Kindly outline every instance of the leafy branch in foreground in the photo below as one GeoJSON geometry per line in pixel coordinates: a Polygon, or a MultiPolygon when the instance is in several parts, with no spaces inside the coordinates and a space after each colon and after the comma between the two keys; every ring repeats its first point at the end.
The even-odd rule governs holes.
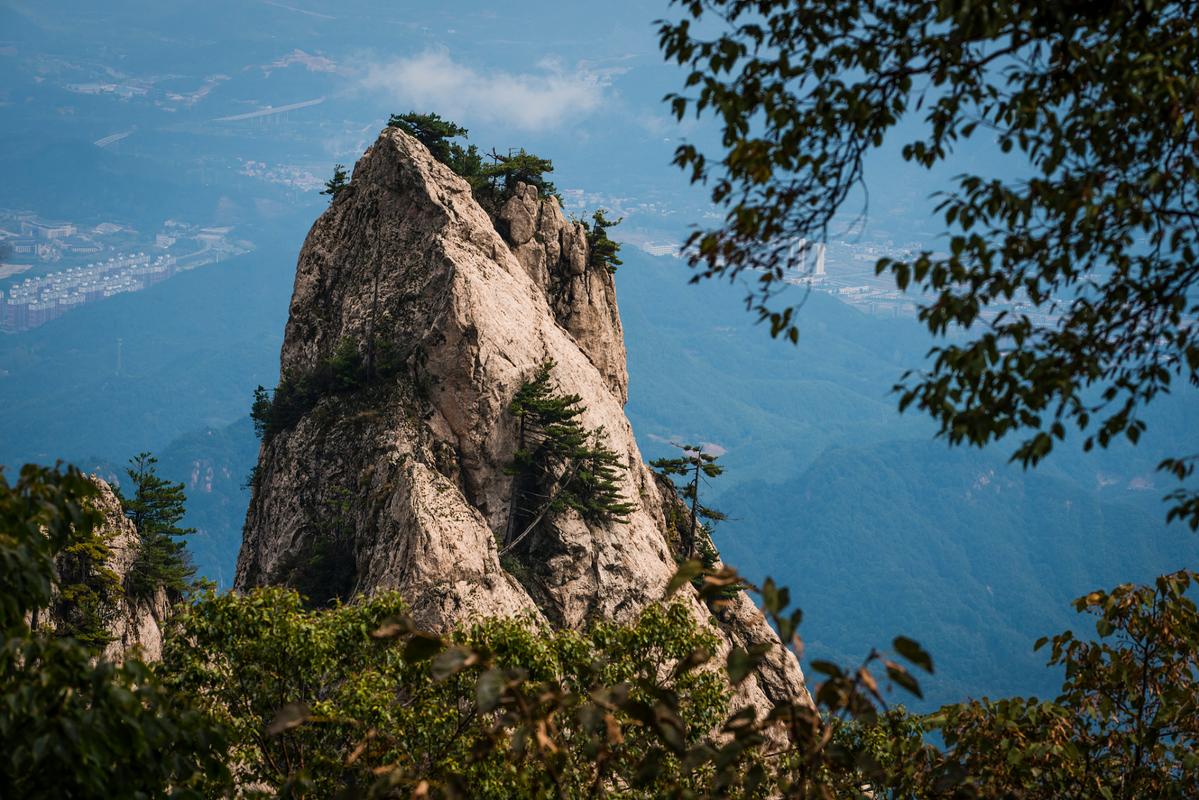
{"type": "Polygon", "coordinates": [[[97,658],[94,646],[71,636],[69,630],[53,631],[29,622],[52,601],[58,581],[56,562],[75,545],[93,539],[104,518],[94,505],[98,490],[92,480],[75,469],[49,469],[26,465],[13,485],[0,470],[0,709],[0,796],[50,800],[54,798],[162,797],[195,798],[218,795],[231,787],[222,757],[225,749],[222,729],[166,691],[142,663],[131,657],[119,665],[97,658]],[[201,792],[201,784],[214,790],[201,792]]]}
{"type": "MultiPolygon", "coordinates": [[[[1190,798],[1199,776],[1199,614],[1191,597],[1199,573],[1163,575],[1152,586],[1124,586],[1079,598],[1075,607],[1096,619],[1094,638],[1064,633],[1050,640],[1050,664],[1063,669],[1062,691],[1054,701],[1020,698],[949,705],[927,716],[911,716],[886,701],[893,688],[921,696],[915,671],[933,672],[933,660],[916,642],[899,636],[887,652],[873,650],[855,667],[813,660],[808,671],[823,676],[811,697],[781,698],[763,712],[729,706],[730,692],[779,654],[779,642],[748,643],[728,649],[697,621],[691,601],[669,598],[700,576],[699,599],[710,601],[743,579],[728,567],[708,575],[699,561],[685,562],[670,582],[665,603],[652,604],[627,623],[600,623],[586,632],[554,631],[527,620],[483,620],[443,636],[419,629],[397,596],[384,594],[313,611],[290,589],[260,589],[244,594],[198,593],[167,629],[163,661],[151,671],[133,659],[115,667],[73,639],[30,628],[29,613],[51,601],[56,555],[101,521],[87,501],[97,489],[85,475],[26,467],[12,487],[0,472],[0,754],[0,791],[6,797],[229,796],[231,772],[271,796],[466,798],[618,796],[634,798],[897,797],[944,798],[1190,798]]],[[[753,591],[787,647],[800,652],[799,620],[786,589],[768,580],[753,591]]]]}
{"type": "MultiPolygon", "coordinates": [[[[937,195],[947,243],[905,259],[880,259],[875,268],[920,297],[919,317],[933,335],[964,334],[933,349],[930,367],[909,372],[898,386],[901,407],[915,406],[932,416],[950,442],[980,445],[1011,435],[1023,435],[1013,459],[1033,466],[1074,428],[1088,447],[1141,438],[1144,407],[1179,384],[1199,385],[1199,106],[1199,46],[1192,2],[1115,2],[1085,7],[1042,0],[970,3],[740,0],[675,0],[678,17],[660,22],[660,45],[665,58],[688,70],[684,89],[667,97],[675,116],[710,114],[722,127],[721,145],[706,153],[693,143],[677,147],[674,160],[726,211],[722,225],[694,233],[687,244],[698,278],[755,273],[746,301],[777,334],[798,338],[796,310],[775,297],[794,267],[789,253],[794,240],[824,241],[830,224],[865,184],[868,156],[882,148],[900,144],[903,159],[929,170],[954,164],[954,152],[969,138],[985,137],[999,146],[991,159],[975,159],[937,195]]],[[[1199,530],[1199,493],[1185,488],[1172,495],[1170,517],[1199,530]]]]}
{"type": "Polygon", "coordinates": [[[702,781],[659,743],[658,730],[664,731],[676,749],[696,742],[727,713],[728,694],[717,672],[700,669],[717,645],[711,634],[700,630],[685,605],[651,606],[627,624],[602,623],[585,632],[549,630],[528,620],[499,619],[476,622],[441,637],[421,630],[407,617],[401,599],[387,593],[321,611],[308,610],[294,591],[266,587],[243,595],[205,593],[186,609],[166,646],[161,671],[174,690],[204,707],[231,731],[230,759],[237,773],[281,796],[332,797],[345,790],[358,797],[585,797],[636,783],[639,797],[667,796],[676,787],[702,788],[702,781]],[[642,775],[645,756],[653,754],[657,776],[642,775]]]}

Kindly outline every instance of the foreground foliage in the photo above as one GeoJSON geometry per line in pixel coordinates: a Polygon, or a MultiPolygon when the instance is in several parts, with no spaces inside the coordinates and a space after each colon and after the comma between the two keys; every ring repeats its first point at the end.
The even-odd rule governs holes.
{"type": "MultiPolygon", "coordinates": [[[[974,159],[937,195],[949,246],[902,260],[881,259],[876,268],[919,295],[921,320],[935,336],[960,330],[965,338],[936,347],[929,369],[910,372],[900,385],[902,408],[913,404],[934,418],[949,441],[981,445],[1011,434],[1025,433],[1014,458],[1034,465],[1074,428],[1088,447],[1126,438],[1135,443],[1146,427],[1140,409],[1178,383],[1199,383],[1196,288],[1199,284],[1199,53],[1194,3],[1127,0],[1105,3],[818,0],[801,4],[776,0],[676,0],[677,18],[661,22],[660,41],[665,58],[688,69],[685,89],[667,97],[676,116],[712,114],[724,135],[712,152],[688,143],[677,148],[674,162],[710,187],[712,200],[727,211],[722,225],[690,237],[691,260],[705,277],[756,273],[747,300],[777,335],[798,338],[796,306],[778,302],[796,240],[823,241],[832,221],[864,184],[867,155],[889,144],[902,144],[902,158],[927,169],[953,165],[954,150],[970,137],[986,137],[999,145],[988,172],[974,159]],[[1052,319],[1043,325],[1020,304],[1052,319]]],[[[1179,488],[1167,515],[1199,529],[1199,493],[1179,488]]],[[[1180,480],[1192,476],[1197,456],[1181,453],[1159,467],[1180,480]]]]}
{"type": "MultiPolygon", "coordinates": [[[[920,696],[915,670],[933,671],[933,660],[915,641],[899,636],[889,652],[871,651],[857,667],[812,661],[809,672],[823,677],[809,701],[779,702],[764,716],[730,706],[729,688],[743,683],[778,644],[750,642],[719,657],[716,638],[698,624],[696,603],[682,599],[649,606],[628,624],[602,623],[585,633],[549,630],[530,620],[489,620],[440,636],[418,629],[394,594],[313,611],[290,589],[260,589],[245,595],[197,593],[169,626],[163,661],[150,670],[131,657],[122,666],[94,659],[93,651],[72,637],[31,629],[28,616],[55,597],[55,556],[100,524],[88,502],[97,488],[79,472],[25,468],[15,486],[0,480],[0,795],[18,797],[637,797],[1188,798],[1199,785],[1199,616],[1190,596],[1199,574],[1179,571],[1148,586],[1125,586],[1079,598],[1077,609],[1095,619],[1095,636],[1062,635],[1041,642],[1065,677],[1059,697],[970,701],[921,717],[887,705],[889,686],[920,696]]],[[[671,595],[698,578],[700,597],[718,611],[740,576],[690,560],[667,588],[671,595]]],[[[790,608],[788,591],[768,581],[754,592],[787,646],[799,650],[799,612],[790,608]]]]}
{"type": "Polygon", "coordinates": [[[205,797],[197,788],[202,777],[208,785],[220,785],[226,780],[222,731],[201,714],[180,703],[176,694],[166,691],[139,661],[130,660],[121,665],[95,660],[95,642],[76,639],[63,630],[31,629],[28,618],[49,605],[61,586],[55,558],[91,536],[103,518],[89,502],[98,494],[96,484],[73,468],[62,471],[26,466],[12,486],[0,471],[0,772],[0,796],[8,798],[112,798],[205,797]]]}
{"type": "Polygon", "coordinates": [[[665,720],[680,744],[695,743],[724,716],[728,701],[719,674],[686,669],[715,647],[712,635],[700,631],[684,606],[651,606],[632,625],[601,624],[587,633],[547,630],[528,620],[490,620],[462,629],[444,640],[413,628],[397,595],[385,595],[321,611],[307,610],[298,594],[286,589],[260,589],[243,596],[203,594],[180,615],[158,671],[176,692],[202,706],[231,732],[230,760],[239,777],[284,796],[330,797],[339,792],[406,797],[416,791],[442,796],[491,797],[591,796],[600,785],[633,783],[645,753],[658,753],[660,772],[636,796],[660,796],[676,785],[701,785],[702,774],[689,775],[677,759],[663,751],[651,729],[620,728],[628,719],[603,698],[619,694],[628,708],[646,709],[666,695],[684,711],[665,720]]]}

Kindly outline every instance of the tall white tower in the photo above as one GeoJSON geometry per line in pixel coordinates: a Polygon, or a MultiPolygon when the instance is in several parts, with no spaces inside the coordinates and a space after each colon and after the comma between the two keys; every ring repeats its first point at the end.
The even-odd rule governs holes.
{"type": "Polygon", "coordinates": [[[816,246],[816,256],[815,277],[823,277],[826,275],[825,266],[825,256],[826,246],[823,242],[816,246]]]}

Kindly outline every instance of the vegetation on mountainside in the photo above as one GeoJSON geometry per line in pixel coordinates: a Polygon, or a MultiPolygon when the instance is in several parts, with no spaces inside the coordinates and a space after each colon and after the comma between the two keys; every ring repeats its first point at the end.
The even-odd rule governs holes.
{"type": "Polygon", "coordinates": [[[186,513],[184,484],[171,482],[157,475],[157,459],[148,452],[142,452],[130,460],[126,473],[131,483],[128,493],[119,493],[126,517],[132,521],[138,536],[138,552],[125,576],[125,591],[134,599],[149,599],[161,588],[171,600],[178,599],[188,589],[195,572],[182,537],[195,533],[195,529],[179,527],[186,513]]]}
{"type": "MultiPolygon", "coordinates": [[[[268,797],[328,797],[340,792],[366,797],[521,797],[618,795],[628,797],[1014,797],[1188,797],[1199,776],[1199,613],[1189,595],[1199,574],[1178,572],[1146,587],[1126,586],[1081,597],[1075,607],[1095,618],[1095,637],[1064,633],[1049,640],[1051,665],[1065,668],[1059,697],[971,701],[916,718],[885,706],[889,686],[921,694],[911,667],[931,673],[933,660],[916,642],[899,636],[890,654],[872,650],[857,667],[813,661],[815,709],[802,702],[778,704],[763,718],[749,708],[729,713],[728,688],[745,681],[778,643],[735,647],[718,660],[713,636],[700,630],[686,603],[649,605],[631,624],[602,623],[584,634],[510,620],[482,621],[443,638],[417,629],[394,594],[311,612],[291,589],[261,589],[243,595],[200,593],[168,625],[163,661],[151,671],[131,657],[121,667],[99,660],[77,640],[30,628],[28,614],[51,599],[56,554],[100,522],[85,502],[96,488],[85,476],[26,467],[14,488],[0,476],[0,698],[0,790],[20,797],[226,796],[232,775],[251,778],[268,797]]],[[[768,580],[755,592],[782,639],[798,649],[799,612],[790,609],[788,591],[768,580]]],[[[728,568],[703,577],[699,598],[718,606],[720,592],[742,580],[728,568]]],[[[666,598],[705,571],[700,561],[688,561],[669,584],[666,598]]]]}
{"type": "Polygon", "coordinates": [[[250,414],[257,435],[266,443],[276,435],[293,427],[324,398],[351,394],[394,377],[403,367],[391,342],[371,338],[372,345],[364,352],[349,338],[341,340],[332,355],[319,361],[315,368],[307,372],[286,372],[273,394],[260,385],[255,390],[250,414]]]}
{"type": "Polygon", "coordinates": [[[333,176],[325,183],[325,187],[321,194],[330,196],[330,202],[332,202],[340,192],[349,186],[349,182],[348,175],[343,165],[339,163],[335,165],[333,176]]]}
{"type": "Polygon", "coordinates": [[[727,714],[728,694],[718,672],[695,670],[696,653],[712,653],[716,644],[710,633],[701,632],[684,605],[650,606],[628,625],[601,623],[587,632],[553,631],[526,620],[481,620],[443,639],[414,630],[399,597],[387,593],[323,611],[307,611],[295,591],[261,588],[245,595],[207,593],[182,612],[175,636],[168,642],[160,672],[175,691],[203,708],[230,731],[230,759],[236,771],[284,796],[329,798],[347,790],[358,796],[408,797],[415,791],[440,796],[487,798],[593,796],[596,787],[634,784],[647,754],[657,754],[659,773],[636,796],[664,796],[677,784],[702,787],[704,771],[688,775],[678,758],[662,751],[653,727],[631,724],[635,713],[645,717],[662,696],[678,697],[681,713],[663,718],[684,746],[695,744],[727,714]],[[609,687],[622,685],[619,698],[609,687]]]}
{"type": "Polygon", "coordinates": [[[621,245],[610,238],[607,233],[610,228],[620,224],[623,218],[618,218],[614,220],[608,219],[605,214],[605,209],[599,209],[593,213],[591,224],[583,223],[587,230],[587,240],[589,251],[589,267],[597,269],[604,269],[611,273],[615,272],[617,267],[623,263],[618,256],[621,245]]]}
{"type": "MultiPolygon", "coordinates": [[[[56,638],[26,621],[55,597],[56,558],[99,524],[86,502],[96,489],[84,476],[26,467],[13,488],[0,476],[0,793],[7,797],[219,796],[233,793],[229,771],[260,779],[262,794],[293,797],[596,796],[649,797],[1190,798],[1199,780],[1199,613],[1192,597],[1199,574],[1185,571],[1080,597],[1075,608],[1095,621],[1094,635],[1068,632],[1039,643],[1065,679],[1056,698],[964,702],[915,719],[885,705],[890,687],[921,695],[913,670],[934,671],[931,656],[904,636],[852,666],[812,661],[815,707],[781,701],[763,718],[751,706],[728,715],[725,684],[739,685],[777,644],[736,645],[721,659],[684,605],[652,606],[630,626],[601,626],[590,634],[554,633],[507,620],[442,637],[417,630],[393,596],[308,613],[293,592],[198,597],[168,636],[166,661],[152,673],[133,659],[116,668],[71,637],[56,638]]],[[[931,330],[978,325],[972,341],[939,349],[931,374],[910,376],[905,401],[928,409],[951,440],[979,444],[1021,429],[1036,431],[1016,455],[1032,465],[1074,424],[1103,445],[1122,434],[1135,442],[1144,426],[1136,412],[1180,376],[1194,381],[1199,367],[1193,336],[1195,137],[1195,45],[1188,5],[1114,3],[1097,9],[1049,4],[807,3],[687,0],[684,21],[662,26],[667,55],[694,67],[698,109],[715,108],[726,125],[724,176],[715,178],[715,200],[733,204],[726,227],[693,240],[710,275],[764,266],[767,278],[753,296],[776,333],[797,334],[792,314],[766,305],[780,265],[768,259],[777,240],[821,231],[860,175],[862,159],[907,112],[928,101],[929,136],[908,146],[905,156],[929,166],[981,123],[1040,173],[1017,185],[965,176],[944,207],[948,225],[957,226],[949,258],[925,254],[908,264],[879,264],[938,296],[923,312],[931,330]],[[981,306],[1019,288],[1040,306],[1065,293],[1067,312],[1055,327],[1033,328],[1028,318],[980,318],[981,306]],[[722,14],[731,27],[712,41],[693,40],[692,19],[722,14]]],[[[787,591],[767,579],[756,593],[786,645],[802,646],[787,591]]],[[[672,580],[666,598],[702,574],[699,596],[710,603],[741,578],[688,560],[672,580]]],[[[570,397],[556,397],[548,388],[532,396],[578,445],[570,397]]],[[[1199,527],[1199,497],[1183,493],[1170,512],[1199,527]]],[[[709,162],[686,145],[677,160],[703,178],[709,162]]],[[[1162,466],[1185,479],[1196,461],[1184,456],[1162,466]]]]}
{"type": "Polygon", "coordinates": [[[418,113],[414,111],[400,115],[391,115],[387,126],[398,128],[421,142],[435,158],[469,182],[476,197],[490,213],[495,213],[503,203],[515,193],[517,183],[522,182],[535,187],[542,198],[556,196],[556,188],[544,175],[553,171],[552,162],[528,152],[521,148],[502,155],[493,149],[490,154],[482,155],[474,144],[465,147],[451,140],[468,138],[468,130],[433,113],[418,113]],[[484,158],[490,158],[492,163],[485,163],[484,158]]]}
{"type": "MultiPolygon", "coordinates": [[[[1098,639],[1079,639],[1069,632],[1053,638],[1050,664],[1065,666],[1065,684],[1056,701],[1021,698],[946,706],[933,715],[914,718],[883,704],[888,684],[919,695],[920,684],[900,659],[929,672],[933,661],[914,641],[901,637],[892,642],[896,657],[873,651],[854,669],[815,661],[817,708],[783,703],[764,719],[745,709],[729,715],[725,681],[740,684],[769,652],[771,644],[736,649],[714,664],[714,640],[700,632],[685,605],[649,606],[631,626],[602,624],[587,634],[552,632],[513,620],[483,622],[444,638],[421,632],[405,617],[400,599],[387,595],[322,612],[305,611],[294,592],[270,588],[244,596],[207,596],[186,612],[162,666],[172,686],[229,727],[234,765],[286,796],[323,796],[350,786],[363,796],[498,797],[590,796],[608,791],[630,797],[667,797],[683,792],[711,798],[784,796],[1055,797],[1185,797],[1199,774],[1199,718],[1193,712],[1199,689],[1199,616],[1185,594],[1197,576],[1180,572],[1149,587],[1123,587],[1082,597],[1077,606],[1096,615],[1098,639]],[[782,727],[790,736],[781,747],[767,738],[782,727]],[[923,737],[934,731],[946,744],[937,748],[923,737]]],[[[789,610],[786,590],[767,582],[760,591],[764,607],[785,638],[794,635],[800,615],[789,610]]],[[[710,599],[739,577],[728,570],[708,578],[700,594],[710,599]]],[[[681,587],[701,565],[689,561],[671,584],[681,587]]]]}
{"type": "MultiPolygon", "coordinates": [[[[711,199],[728,211],[721,226],[695,232],[687,243],[698,278],[754,272],[747,300],[776,335],[798,338],[796,306],[780,307],[774,295],[784,284],[792,241],[823,241],[829,225],[863,181],[867,155],[899,140],[905,160],[930,170],[951,163],[955,147],[978,133],[996,140],[1004,165],[991,174],[967,171],[937,196],[948,239],[947,253],[924,250],[908,260],[881,259],[875,269],[917,293],[921,319],[935,336],[961,330],[965,338],[935,348],[928,370],[911,370],[899,385],[901,409],[913,405],[932,416],[949,442],[978,445],[1026,432],[1013,458],[1033,466],[1075,428],[1088,448],[1125,438],[1135,444],[1145,429],[1143,408],[1177,382],[1199,384],[1199,329],[1193,325],[1199,276],[1199,106],[1188,100],[1199,92],[1199,37],[1194,36],[1192,4],[1117,2],[1085,10],[1057,3],[818,2],[796,5],[763,0],[676,1],[680,15],[659,25],[664,57],[689,70],[684,91],[667,96],[675,116],[712,114],[724,130],[720,146],[708,154],[692,143],[676,148],[675,163],[711,188],[711,199]],[[1056,316],[1044,326],[1030,313],[984,314],[992,305],[1017,303],[1056,316]]],[[[1166,516],[1199,529],[1199,492],[1181,487],[1166,516]]],[[[1192,476],[1199,456],[1181,453],[1158,468],[1181,481],[1192,476]]]]}
{"type": "MultiPolygon", "coordinates": [[[[78,533],[56,553],[54,560],[56,594],[49,607],[49,618],[46,622],[58,636],[72,638],[91,651],[101,651],[113,638],[109,628],[121,611],[122,586],[119,577],[109,565],[113,554],[110,545],[114,532],[103,530],[99,524],[82,524],[78,533]]],[[[35,629],[43,617],[38,609],[33,612],[32,623],[35,629]]]]}
{"type": "Polygon", "coordinates": [[[198,799],[209,795],[196,791],[199,780],[218,784],[226,775],[223,732],[205,716],[179,702],[178,693],[166,691],[145,666],[133,658],[120,665],[96,659],[96,641],[74,638],[71,624],[57,630],[31,623],[65,588],[58,566],[65,551],[93,540],[104,519],[93,503],[99,491],[91,479],[74,469],[54,470],[26,465],[12,485],[0,471],[0,709],[0,796],[50,800],[54,798],[173,797],[198,799]]]}
{"type": "Polygon", "coordinates": [[[518,423],[517,448],[508,471],[513,475],[513,487],[506,532],[502,542],[502,552],[507,553],[518,546],[544,522],[569,509],[577,513],[586,521],[601,524],[625,521],[633,507],[620,492],[619,481],[621,472],[627,468],[616,453],[606,446],[603,428],[587,430],[578,419],[585,411],[578,395],[561,393],[553,384],[554,361],[546,361],[538,367],[533,377],[519,388],[509,408],[518,423]]]}

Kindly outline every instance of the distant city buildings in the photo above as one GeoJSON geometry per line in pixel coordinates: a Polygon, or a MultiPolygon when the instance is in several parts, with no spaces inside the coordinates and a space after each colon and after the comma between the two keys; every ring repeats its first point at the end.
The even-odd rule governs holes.
{"type": "Polygon", "coordinates": [[[153,246],[166,253],[150,254],[139,248],[150,243],[127,226],[104,222],[84,233],[74,223],[44,221],[31,212],[0,212],[0,247],[8,263],[0,263],[0,280],[11,276],[14,281],[0,292],[0,332],[11,333],[33,329],[86,304],[124,293],[140,291],[179,272],[248,252],[253,247],[247,242],[229,242],[230,227],[204,228],[170,219],[153,239],[153,246]],[[63,265],[48,272],[34,263],[63,265]],[[24,273],[30,274],[18,282],[14,276],[24,273]],[[110,252],[109,258],[94,258],[110,252]]]}
{"type": "Polygon", "coordinates": [[[0,329],[10,333],[37,327],[82,305],[123,293],[138,291],[169,277],[175,272],[176,260],[173,256],[159,256],[153,260],[144,253],[117,256],[101,262],[50,273],[39,277],[27,278],[9,288],[6,296],[0,292],[0,329]]]}

